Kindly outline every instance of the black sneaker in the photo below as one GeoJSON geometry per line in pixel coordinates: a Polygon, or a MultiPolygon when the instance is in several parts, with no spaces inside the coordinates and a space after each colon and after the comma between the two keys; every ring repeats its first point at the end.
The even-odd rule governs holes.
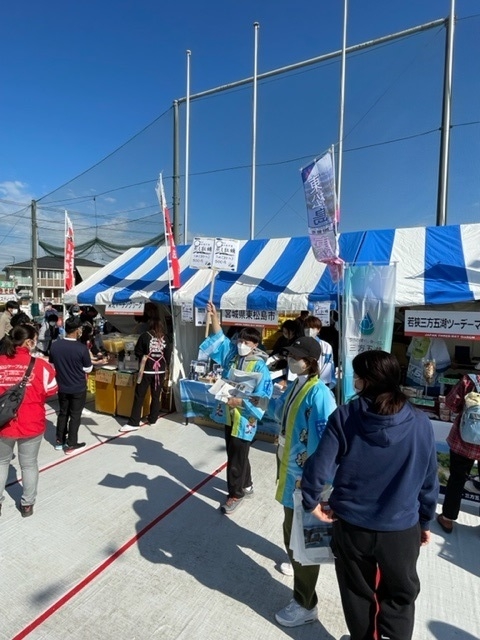
{"type": "Polygon", "coordinates": [[[54,448],[56,450],[63,450],[66,446],[67,445],[59,440],[56,440],[56,442],[54,448]]]}
{"type": "Polygon", "coordinates": [[[75,453],[80,449],[86,446],[85,442],[81,443],[78,443],[74,445],[70,446],[68,445],[64,448],[64,452],[66,455],[70,455],[75,453]]]}
{"type": "Polygon", "coordinates": [[[21,514],[23,518],[33,515],[33,511],[34,507],[33,505],[21,505],[20,508],[21,514]]]}

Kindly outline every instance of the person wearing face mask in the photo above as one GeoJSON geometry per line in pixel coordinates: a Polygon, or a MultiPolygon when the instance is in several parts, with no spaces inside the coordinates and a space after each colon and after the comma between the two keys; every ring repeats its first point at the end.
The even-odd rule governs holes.
{"type": "Polygon", "coordinates": [[[284,521],[283,525],[284,543],[292,565],[284,562],[280,567],[281,572],[290,575],[293,571],[294,581],[293,598],[290,603],[274,616],[281,626],[293,627],[312,622],[317,619],[317,597],[315,589],[320,566],[304,566],[293,560],[290,544],[293,516],[293,494],[296,487],[302,480],[304,464],[308,457],[313,454],[323,435],[329,417],[336,407],[335,399],[332,393],[319,377],[319,361],[321,357],[321,348],[319,342],[313,338],[305,336],[297,339],[287,350],[289,371],[297,376],[276,402],[275,414],[280,426],[280,431],[277,454],[278,460],[278,483],[275,499],[284,506],[284,521]]]}
{"type": "Polygon", "coordinates": [[[82,331],[82,326],[79,318],[68,318],[65,323],[66,337],[62,340],[58,340],[52,343],[50,351],[49,360],[55,367],[59,390],[58,396],[59,402],[59,411],[57,419],[55,450],[63,450],[66,455],[74,454],[81,448],[85,446],[85,442],[78,442],[78,434],[82,411],[85,406],[87,390],[86,376],[93,368],[89,351],[87,347],[79,341],[82,331]]]}
{"type": "Polygon", "coordinates": [[[227,403],[219,401],[210,417],[216,422],[224,425],[227,456],[227,479],[228,495],[226,500],[221,506],[221,511],[226,514],[231,514],[242,502],[244,498],[253,496],[253,485],[249,460],[249,449],[257,429],[257,421],[263,417],[273,390],[273,386],[269,370],[265,363],[268,354],[258,349],[262,337],[256,328],[244,328],[239,332],[236,345],[223,333],[215,306],[210,301],[207,305],[207,312],[210,316],[213,334],[204,340],[200,346],[200,351],[215,362],[223,367],[223,377],[233,379],[235,370],[251,372],[257,380],[252,395],[229,398],[227,403]]]}
{"type": "MultiPolygon", "coordinates": [[[[0,430],[0,515],[4,499],[4,492],[10,464],[16,443],[21,473],[23,490],[19,507],[22,517],[32,516],[36,498],[39,473],[38,466],[38,454],[46,426],[45,401],[57,392],[57,386],[54,369],[49,363],[40,358],[36,359],[26,387],[25,395],[16,416],[0,430]]],[[[37,331],[31,324],[15,326],[9,335],[5,336],[5,351],[0,357],[0,395],[22,380],[30,363],[31,353],[35,350],[37,339],[37,331]]]]}
{"type": "Polygon", "coordinates": [[[5,335],[9,333],[12,327],[11,323],[12,317],[18,314],[19,308],[19,303],[13,300],[6,301],[5,309],[4,313],[0,317],[0,339],[2,339],[5,335]]]}
{"type": "Polygon", "coordinates": [[[45,316],[40,326],[39,330],[38,343],[37,347],[40,352],[45,355],[49,355],[52,343],[59,338],[58,315],[52,312],[47,316],[45,316]]]}
{"type": "Polygon", "coordinates": [[[81,316],[82,312],[80,306],[77,304],[73,304],[69,309],[69,314],[70,318],[76,318],[81,316]]]}
{"type": "Polygon", "coordinates": [[[320,319],[310,314],[304,321],[304,331],[306,336],[314,338],[319,342],[321,349],[321,355],[319,361],[319,367],[320,379],[332,390],[336,385],[335,365],[332,346],[326,341],[321,339],[319,335],[322,328],[322,323],[320,319]]]}

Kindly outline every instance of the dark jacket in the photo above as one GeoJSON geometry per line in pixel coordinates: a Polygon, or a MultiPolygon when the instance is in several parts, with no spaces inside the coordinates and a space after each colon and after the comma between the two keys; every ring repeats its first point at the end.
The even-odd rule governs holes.
{"type": "Polygon", "coordinates": [[[328,502],[336,515],[350,524],[378,531],[402,531],[414,526],[419,520],[423,529],[428,529],[428,523],[434,517],[439,488],[435,440],[432,426],[427,416],[407,402],[398,413],[391,415],[379,415],[373,412],[369,401],[364,398],[358,398],[339,408],[330,416],[325,433],[315,453],[306,461],[302,479],[302,490],[305,509],[312,510],[320,501],[320,495],[328,482],[335,486],[328,502]]]}

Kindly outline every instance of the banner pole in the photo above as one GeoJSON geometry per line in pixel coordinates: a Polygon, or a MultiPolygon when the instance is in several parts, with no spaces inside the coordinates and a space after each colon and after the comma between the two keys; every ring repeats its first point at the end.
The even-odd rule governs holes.
{"type": "MultiPolygon", "coordinates": [[[[217,274],[217,270],[213,269],[212,270],[211,282],[210,285],[209,302],[212,303],[213,299],[214,288],[215,280],[217,274]]],[[[207,314],[206,320],[205,337],[209,337],[208,336],[210,321],[210,316],[207,314]]]]}

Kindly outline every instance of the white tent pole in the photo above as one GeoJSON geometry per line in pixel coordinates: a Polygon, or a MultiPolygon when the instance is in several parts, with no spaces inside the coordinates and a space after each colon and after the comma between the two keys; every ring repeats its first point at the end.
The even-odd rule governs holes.
{"type": "Polygon", "coordinates": [[[342,172],[343,168],[343,149],[344,127],[345,90],[346,62],[347,21],[348,9],[348,0],[344,0],[343,33],[341,60],[341,75],[340,98],[339,136],[338,149],[338,168],[337,191],[337,207],[340,212],[341,200],[342,172]]]}
{"type": "Polygon", "coordinates": [[[254,22],[254,63],[253,86],[253,115],[252,138],[252,163],[251,186],[251,205],[250,228],[250,239],[254,239],[255,233],[255,206],[256,184],[256,148],[257,126],[257,78],[258,56],[258,46],[259,22],[254,22]]]}
{"type": "Polygon", "coordinates": [[[184,244],[188,244],[188,224],[189,202],[189,158],[190,136],[190,70],[191,50],[186,50],[187,62],[186,87],[186,111],[185,134],[185,174],[184,197],[184,231],[183,238],[184,244]]]}

